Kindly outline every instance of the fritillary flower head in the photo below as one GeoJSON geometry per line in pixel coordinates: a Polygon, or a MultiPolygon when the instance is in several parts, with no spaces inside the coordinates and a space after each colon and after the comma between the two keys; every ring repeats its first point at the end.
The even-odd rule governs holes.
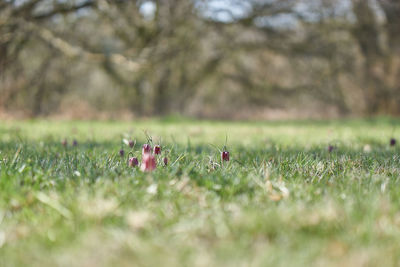
{"type": "Polygon", "coordinates": [[[138,159],[135,157],[130,157],[128,163],[129,167],[135,167],[139,165],[138,159]]]}
{"type": "Polygon", "coordinates": [[[390,141],[390,146],[395,146],[397,142],[395,138],[391,138],[390,141]]]}
{"type": "Polygon", "coordinates": [[[142,148],[142,152],[143,156],[145,154],[151,153],[151,148],[150,144],[144,144],[142,148]]]}
{"type": "Polygon", "coordinates": [[[154,155],[150,153],[145,153],[142,158],[141,169],[144,172],[150,172],[156,169],[156,160],[154,155]]]}
{"type": "Polygon", "coordinates": [[[161,154],[161,146],[159,145],[155,145],[154,148],[154,152],[153,150],[154,154],[158,155],[161,154]]]}

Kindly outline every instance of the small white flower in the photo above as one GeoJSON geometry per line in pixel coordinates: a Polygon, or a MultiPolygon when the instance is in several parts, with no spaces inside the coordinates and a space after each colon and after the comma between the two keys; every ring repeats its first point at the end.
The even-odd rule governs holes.
{"type": "Polygon", "coordinates": [[[146,191],[147,191],[147,193],[154,195],[157,193],[158,188],[157,184],[153,184],[149,186],[146,191]]]}

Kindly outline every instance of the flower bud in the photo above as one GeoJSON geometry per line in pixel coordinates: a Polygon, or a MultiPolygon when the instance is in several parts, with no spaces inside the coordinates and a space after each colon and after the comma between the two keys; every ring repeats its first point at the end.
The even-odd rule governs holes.
{"type": "Polygon", "coordinates": [[[128,143],[129,147],[132,148],[133,148],[134,144],[135,144],[133,140],[130,140],[128,143]]]}
{"type": "Polygon", "coordinates": [[[135,157],[131,157],[130,159],[129,157],[129,161],[128,163],[129,167],[135,167],[139,165],[138,159],[135,157]]]}
{"type": "Polygon", "coordinates": [[[154,146],[154,154],[158,155],[161,154],[161,147],[159,145],[155,145],[157,146],[154,146]]]}
{"type": "Polygon", "coordinates": [[[396,139],[395,138],[391,138],[390,141],[390,146],[395,146],[396,144],[396,139]]]}
{"type": "Polygon", "coordinates": [[[228,151],[223,151],[221,154],[222,161],[229,161],[230,160],[230,156],[228,151]]]}

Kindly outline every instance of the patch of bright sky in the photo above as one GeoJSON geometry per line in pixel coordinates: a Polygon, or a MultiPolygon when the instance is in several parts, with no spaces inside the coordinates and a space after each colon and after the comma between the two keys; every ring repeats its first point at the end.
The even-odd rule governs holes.
{"type": "Polygon", "coordinates": [[[139,7],[139,11],[145,18],[150,20],[154,18],[157,7],[155,3],[152,1],[144,1],[139,7]]]}
{"type": "Polygon", "coordinates": [[[294,11],[299,14],[305,19],[310,22],[312,22],[320,20],[322,15],[326,17],[330,16],[347,17],[351,13],[352,7],[351,0],[340,0],[332,2],[328,9],[326,4],[324,9],[323,1],[319,0],[310,0],[308,1],[301,1],[294,6],[294,11]]]}
{"type": "MultiPolygon", "coordinates": [[[[352,0],[339,0],[331,3],[324,2],[330,4],[329,8],[324,9],[323,6],[324,1],[318,0],[298,0],[293,6],[293,12],[283,12],[275,15],[263,16],[257,17],[254,22],[257,26],[261,27],[265,26],[279,28],[293,28],[297,26],[299,21],[297,16],[300,16],[307,21],[311,22],[315,22],[328,15],[344,17],[354,22],[354,15],[352,12],[352,0]]],[[[253,0],[249,1],[231,0],[210,0],[208,1],[199,1],[200,5],[201,11],[206,17],[219,21],[228,23],[246,16],[252,9],[251,2],[259,4],[275,2],[279,5],[279,0],[253,0]]],[[[372,0],[372,5],[379,15],[379,8],[376,0],[372,0]]]]}
{"type": "MultiPolygon", "coordinates": [[[[270,2],[274,2],[273,0],[255,1],[221,0],[211,0],[202,5],[202,12],[206,17],[211,18],[215,20],[227,23],[232,22],[237,19],[243,18],[244,17],[251,12],[253,8],[252,4],[260,4],[270,2]]],[[[285,28],[290,28],[296,25],[297,21],[293,14],[287,13],[282,13],[272,16],[260,16],[255,19],[254,24],[261,27],[265,26],[285,28]]]]}
{"type": "Polygon", "coordinates": [[[196,3],[196,7],[199,8],[202,13],[205,17],[214,19],[215,20],[223,22],[228,23],[240,18],[244,17],[251,11],[252,7],[250,3],[246,1],[230,0],[211,0],[207,1],[199,1],[196,3]]]}

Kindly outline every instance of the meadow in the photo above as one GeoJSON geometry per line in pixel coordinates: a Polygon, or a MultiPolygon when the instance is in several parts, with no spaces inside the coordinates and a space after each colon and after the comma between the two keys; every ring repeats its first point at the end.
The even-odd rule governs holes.
{"type": "Polygon", "coordinates": [[[390,146],[390,138],[400,138],[400,120],[381,118],[370,120],[248,122],[229,122],[164,119],[141,120],[129,122],[67,121],[0,121],[0,266],[400,266],[400,144],[390,146]],[[157,168],[152,172],[143,172],[137,167],[127,166],[128,157],[137,156],[140,162],[142,145],[151,137],[152,145],[160,144],[162,149],[157,168]],[[221,164],[220,150],[225,146],[230,155],[230,160],[221,164]],[[133,140],[137,143],[130,149],[125,140],[133,140]],[[162,157],[168,157],[168,166],[163,166],[162,157]],[[119,152],[122,148],[125,152],[122,157],[119,152]]]}

